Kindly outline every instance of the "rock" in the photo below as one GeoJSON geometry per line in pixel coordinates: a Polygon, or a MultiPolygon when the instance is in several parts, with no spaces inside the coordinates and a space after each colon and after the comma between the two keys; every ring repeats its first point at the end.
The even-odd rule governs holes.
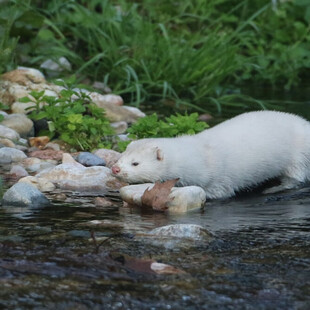
{"type": "Polygon", "coordinates": [[[113,150],[105,149],[99,149],[95,151],[94,150],[94,154],[99,157],[103,159],[106,163],[106,167],[111,168],[118,160],[121,156],[121,153],[117,152],[113,150]]]}
{"type": "Polygon", "coordinates": [[[29,135],[33,134],[33,123],[26,115],[22,114],[18,114],[14,113],[14,114],[7,115],[1,123],[3,125],[16,131],[19,135],[23,137],[27,137],[29,135]]]}
{"type": "Polygon", "coordinates": [[[92,101],[98,106],[102,108],[104,108],[105,105],[109,105],[112,104],[118,106],[124,105],[123,104],[123,100],[121,96],[112,94],[102,95],[96,92],[91,92],[88,94],[92,101]]]}
{"type": "Polygon", "coordinates": [[[43,171],[36,175],[36,177],[43,177],[56,184],[63,189],[74,190],[88,192],[95,192],[99,191],[102,192],[108,189],[117,189],[124,185],[111,175],[110,169],[101,166],[91,167],[85,167],[79,163],[75,161],[69,154],[64,154],[63,163],[51,169],[47,169],[43,171]]]}
{"type": "Polygon", "coordinates": [[[7,147],[16,148],[15,144],[10,140],[6,138],[0,138],[0,144],[2,144],[2,145],[7,147]]]}
{"type": "Polygon", "coordinates": [[[16,178],[19,179],[23,177],[25,177],[29,175],[27,171],[26,172],[25,168],[19,165],[13,165],[11,168],[11,169],[9,173],[11,176],[16,178]]]}
{"type": "MultiPolygon", "coordinates": [[[[204,190],[200,187],[196,186],[188,186],[184,187],[173,187],[169,196],[172,200],[167,203],[168,208],[168,212],[175,213],[183,213],[187,212],[191,210],[200,209],[204,204],[206,200],[206,194],[204,190]]],[[[129,204],[141,206],[141,199],[143,194],[146,189],[150,189],[155,185],[151,183],[146,183],[144,184],[130,185],[120,188],[120,194],[122,199],[129,204]]]]}
{"type": "Polygon", "coordinates": [[[18,69],[8,72],[3,74],[1,78],[4,80],[21,85],[26,86],[30,83],[34,83],[36,84],[41,83],[45,83],[46,81],[43,74],[38,70],[31,68],[22,67],[18,67],[18,69]]]}
{"type": "Polygon", "coordinates": [[[28,155],[30,157],[34,157],[47,160],[48,159],[52,160],[56,160],[58,161],[62,159],[64,152],[62,151],[58,151],[51,149],[48,149],[44,150],[38,150],[29,152],[28,155]]]}
{"type": "Polygon", "coordinates": [[[29,184],[37,188],[39,191],[44,192],[49,192],[54,191],[56,187],[53,183],[46,179],[42,178],[38,178],[34,176],[27,176],[22,178],[18,181],[20,182],[29,184]]]}
{"type": "Polygon", "coordinates": [[[118,122],[115,122],[110,124],[116,134],[121,134],[125,132],[128,128],[128,126],[126,122],[122,121],[118,122]]]}
{"type": "Polygon", "coordinates": [[[0,124],[0,137],[12,140],[18,140],[20,139],[20,135],[14,130],[5,126],[0,124]]]}
{"type": "Polygon", "coordinates": [[[55,75],[51,73],[48,71],[63,72],[64,70],[71,71],[72,69],[72,67],[69,61],[64,57],[61,57],[56,61],[49,59],[43,62],[40,66],[40,68],[48,70],[47,73],[48,75],[53,76],[55,75]]]}
{"type": "Polygon", "coordinates": [[[213,237],[213,234],[201,226],[200,225],[192,224],[172,224],[174,225],[169,225],[156,228],[150,231],[148,234],[153,236],[160,237],[169,238],[167,239],[176,238],[183,238],[197,240],[207,240],[213,237]]]}
{"type": "Polygon", "coordinates": [[[112,91],[105,83],[96,81],[92,84],[92,87],[96,89],[105,93],[111,93],[112,91]]]}
{"type": "Polygon", "coordinates": [[[109,207],[113,206],[113,202],[112,202],[109,200],[105,198],[101,197],[96,197],[94,201],[95,206],[100,207],[109,207]]]}
{"type": "Polygon", "coordinates": [[[15,183],[11,188],[6,191],[3,197],[2,204],[8,206],[8,205],[13,206],[20,206],[39,207],[48,205],[49,203],[48,199],[35,187],[29,184],[23,183],[15,183]]]}
{"type": "Polygon", "coordinates": [[[14,148],[8,147],[2,147],[4,148],[0,148],[0,164],[5,164],[13,162],[17,162],[21,161],[27,157],[24,152],[21,151],[14,148]]]}
{"type": "Polygon", "coordinates": [[[52,168],[56,166],[57,165],[57,161],[51,160],[42,160],[38,158],[32,157],[31,157],[24,159],[22,162],[22,164],[27,171],[32,172],[38,172],[48,168],[52,168]]]}
{"type": "Polygon", "coordinates": [[[35,147],[41,149],[45,148],[45,146],[49,143],[50,139],[48,136],[41,136],[37,137],[30,137],[29,139],[29,143],[31,147],[35,147]]]}
{"type": "Polygon", "coordinates": [[[106,164],[104,160],[98,156],[94,154],[87,152],[80,152],[78,156],[77,157],[77,161],[83,165],[87,167],[94,166],[105,166],[106,164]]]}
{"type": "Polygon", "coordinates": [[[214,235],[206,229],[199,225],[191,224],[176,224],[172,225],[169,225],[156,228],[146,233],[137,233],[134,239],[140,242],[148,243],[158,247],[163,247],[167,249],[187,249],[196,246],[204,245],[212,241],[214,237],[214,235]]]}
{"type": "Polygon", "coordinates": [[[45,145],[45,149],[51,149],[55,151],[60,151],[60,145],[56,143],[52,142],[50,142],[45,145]]]}
{"type": "Polygon", "coordinates": [[[129,111],[135,115],[136,115],[137,118],[141,118],[146,116],[146,114],[139,109],[135,107],[129,106],[123,106],[123,108],[129,111]]]}

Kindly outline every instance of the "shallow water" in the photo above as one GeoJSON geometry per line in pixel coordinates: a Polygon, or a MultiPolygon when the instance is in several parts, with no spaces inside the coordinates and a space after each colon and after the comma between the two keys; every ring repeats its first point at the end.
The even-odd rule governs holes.
{"type": "Polygon", "coordinates": [[[171,215],[123,207],[116,198],[114,207],[104,208],[94,207],[93,197],[78,197],[68,193],[68,202],[62,203],[55,201],[52,206],[35,210],[0,207],[0,308],[7,309],[310,309],[310,187],[274,196],[250,195],[220,202],[208,202],[204,209],[183,215],[171,215]],[[173,223],[188,223],[202,225],[215,235],[211,241],[200,242],[169,248],[136,237],[154,228],[173,223]],[[137,267],[126,264],[128,259],[154,259],[154,260],[171,265],[186,272],[185,274],[167,275],[157,275],[137,267]],[[102,225],[95,226],[90,224],[91,220],[102,220],[102,225]]]}

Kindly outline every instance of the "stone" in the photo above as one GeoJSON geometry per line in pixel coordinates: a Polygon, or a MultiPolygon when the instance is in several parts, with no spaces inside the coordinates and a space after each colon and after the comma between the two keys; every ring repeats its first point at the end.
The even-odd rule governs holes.
{"type": "Polygon", "coordinates": [[[118,122],[115,122],[110,124],[116,134],[121,134],[125,132],[128,128],[128,126],[126,122],[122,121],[118,122]]]}
{"type": "Polygon", "coordinates": [[[11,168],[10,172],[8,173],[12,176],[18,179],[23,178],[21,177],[25,177],[29,175],[28,173],[25,169],[25,168],[19,165],[13,165],[11,168]]]}
{"type": "Polygon", "coordinates": [[[60,150],[47,149],[45,150],[37,150],[29,152],[28,155],[30,157],[35,157],[41,159],[45,159],[45,160],[49,159],[58,161],[62,159],[64,152],[60,150]]]}
{"type": "Polygon", "coordinates": [[[24,114],[18,113],[12,113],[14,114],[7,115],[1,123],[3,125],[14,130],[22,137],[26,137],[29,135],[33,134],[33,130],[34,130],[33,126],[33,122],[24,114]]]}
{"type": "Polygon", "coordinates": [[[3,74],[1,78],[4,80],[21,85],[25,86],[30,83],[37,83],[35,84],[41,83],[45,83],[46,81],[43,74],[38,70],[36,69],[24,67],[18,67],[17,69],[3,74]]]}
{"type": "Polygon", "coordinates": [[[0,124],[0,137],[2,138],[11,139],[9,140],[14,140],[18,141],[20,139],[20,135],[14,130],[5,126],[0,124]]]}
{"type": "Polygon", "coordinates": [[[0,138],[0,144],[2,144],[2,145],[7,147],[16,148],[15,143],[10,140],[6,138],[0,138]]]}
{"type": "Polygon", "coordinates": [[[35,147],[41,149],[45,148],[48,143],[49,143],[50,139],[48,136],[41,136],[37,137],[30,137],[29,139],[29,143],[31,147],[35,147]]]}
{"type": "MultiPolygon", "coordinates": [[[[173,187],[169,196],[172,200],[167,203],[169,213],[184,213],[192,210],[196,210],[202,208],[206,200],[206,194],[204,190],[200,187],[196,186],[186,186],[184,187],[173,187]]],[[[150,189],[155,185],[152,183],[146,183],[144,184],[130,185],[120,188],[120,194],[122,199],[129,204],[140,206],[142,205],[141,200],[142,196],[146,189],[150,189]]]]}
{"type": "MultiPolygon", "coordinates": [[[[40,68],[45,69],[49,71],[62,72],[65,70],[70,71],[72,70],[72,67],[69,61],[64,57],[60,57],[57,61],[51,60],[53,59],[48,59],[41,64],[40,67],[40,68]]],[[[50,75],[48,71],[48,75],[50,75]]],[[[53,76],[52,74],[51,76],[53,76]]]]}
{"type": "Polygon", "coordinates": [[[34,172],[38,172],[48,168],[52,168],[56,166],[58,162],[54,160],[42,160],[38,158],[32,157],[28,157],[22,161],[22,164],[26,170],[33,173],[34,172]]]}
{"type": "Polygon", "coordinates": [[[139,109],[135,107],[129,106],[125,106],[124,104],[123,108],[129,111],[135,115],[136,115],[137,118],[141,118],[146,116],[146,114],[139,109]]]}
{"type": "Polygon", "coordinates": [[[77,157],[77,161],[81,164],[87,167],[94,166],[105,166],[106,164],[104,160],[98,156],[94,154],[87,152],[80,152],[78,156],[77,157]]]}
{"type": "Polygon", "coordinates": [[[59,187],[63,189],[74,190],[88,192],[103,192],[109,189],[117,189],[125,185],[112,176],[110,169],[101,166],[89,167],[85,167],[79,163],[74,160],[70,154],[64,154],[63,159],[63,163],[55,167],[50,169],[45,169],[35,176],[39,178],[43,177],[47,179],[59,187]]]}
{"type": "Polygon", "coordinates": [[[39,191],[44,192],[49,192],[54,191],[56,187],[53,183],[46,179],[42,178],[38,178],[34,176],[27,176],[22,178],[18,181],[20,182],[29,184],[37,188],[39,191]]]}
{"type": "Polygon", "coordinates": [[[4,148],[0,148],[0,162],[1,164],[5,164],[13,162],[17,162],[21,161],[27,157],[24,152],[21,151],[14,148],[8,147],[2,147],[4,148]]]}
{"type": "Polygon", "coordinates": [[[32,185],[20,182],[15,184],[10,188],[6,191],[3,197],[2,204],[4,206],[15,206],[36,207],[42,207],[50,204],[49,201],[44,194],[41,193],[37,188],[32,185]]]}
{"type": "Polygon", "coordinates": [[[113,150],[107,149],[99,149],[95,151],[92,153],[101,158],[106,162],[106,166],[109,168],[111,168],[118,160],[121,156],[121,153],[117,152],[113,150]]]}
{"type": "Polygon", "coordinates": [[[100,207],[109,207],[113,206],[113,202],[105,198],[101,197],[96,197],[94,201],[95,206],[100,207]]]}
{"type": "Polygon", "coordinates": [[[103,108],[105,104],[113,104],[117,106],[119,106],[123,105],[123,100],[121,96],[112,94],[103,95],[96,92],[90,92],[89,95],[93,102],[97,105],[103,108]]]}
{"type": "Polygon", "coordinates": [[[150,235],[158,237],[162,237],[170,239],[171,238],[183,238],[197,240],[207,240],[213,237],[213,234],[201,226],[200,225],[192,224],[171,224],[173,225],[169,225],[160,227],[154,229],[147,233],[150,235]]]}

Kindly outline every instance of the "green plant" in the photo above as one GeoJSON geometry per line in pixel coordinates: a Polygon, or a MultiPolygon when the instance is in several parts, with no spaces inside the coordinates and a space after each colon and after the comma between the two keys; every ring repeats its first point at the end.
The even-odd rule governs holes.
{"type": "MultiPolygon", "coordinates": [[[[200,132],[209,126],[204,122],[198,121],[198,113],[193,113],[189,115],[184,115],[178,114],[167,117],[161,121],[155,113],[154,114],[141,118],[128,129],[129,138],[134,139],[152,138],[161,137],[176,137],[174,136],[189,134],[189,135],[194,134],[200,132]]],[[[120,150],[123,151],[129,143],[128,141],[121,141],[118,145],[120,150]]]]}
{"type": "Polygon", "coordinates": [[[66,87],[60,93],[60,97],[45,96],[43,91],[39,92],[35,91],[30,92],[31,97],[24,97],[19,100],[25,103],[33,102],[32,110],[29,115],[30,119],[37,120],[46,119],[48,123],[48,132],[41,132],[41,134],[47,134],[51,137],[59,136],[60,139],[66,142],[78,150],[90,150],[103,147],[111,148],[111,140],[109,137],[114,133],[109,122],[104,116],[104,110],[98,107],[93,103],[88,95],[80,91],[75,91],[66,83],[62,81],[58,81],[58,85],[66,87]]]}

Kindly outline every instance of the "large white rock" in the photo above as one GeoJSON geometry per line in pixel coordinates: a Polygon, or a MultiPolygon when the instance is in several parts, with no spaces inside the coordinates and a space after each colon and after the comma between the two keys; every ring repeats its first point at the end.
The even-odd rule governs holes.
{"type": "MultiPolygon", "coordinates": [[[[204,190],[200,187],[196,186],[188,186],[184,187],[173,187],[169,196],[172,200],[168,202],[168,212],[175,213],[184,213],[192,210],[201,208],[204,204],[206,200],[206,194],[204,190]]],[[[121,198],[128,203],[140,206],[142,205],[141,199],[146,189],[150,189],[155,185],[152,183],[146,183],[144,184],[130,185],[122,187],[120,191],[121,198]]]]}
{"type": "Polygon", "coordinates": [[[63,163],[55,167],[50,169],[46,169],[37,174],[36,177],[40,178],[44,178],[56,184],[61,188],[65,189],[83,191],[103,191],[109,189],[109,188],[116,189],[120,188],[123,184],[113,177],[110,169],[102,166],[86,167],[82,165],[77,162],[68,154],[64,154],[63,163]]]}

